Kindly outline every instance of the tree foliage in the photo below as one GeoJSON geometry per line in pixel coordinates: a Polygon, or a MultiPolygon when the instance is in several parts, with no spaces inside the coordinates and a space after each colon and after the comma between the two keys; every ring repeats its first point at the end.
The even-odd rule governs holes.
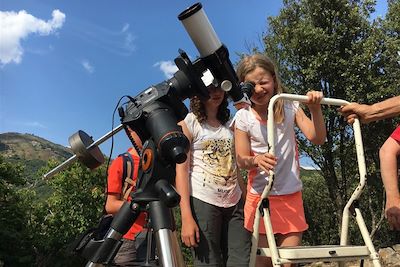
{"type": "MultiPolygon", "coordinates": [[[[92,172],[85,167],[77,163],[69,169],[53,177],[48,183],[52,190],[52,193],[44,203],[39,203],[35,206],[31,215],[31,228],[32,240],[35,240],[35,249],[37,261],[37,265],[46,266],[53,265],[66,266],[66,262],[73,267],[73,262],[67,250],[69,244],[81,233],[97,224],[98,220],[101,215],[105,199],[104,197],[106,177],[106,171],[104,165],[92,172]]],[[[49,167],[57,166],[53,161],[49,167]]],[[[49,168],[43,170],[42,174],[51,169],[49,168]]]]}
{"type": "MultiPolygon", "coordinates": [[[[46,187],[46,198],[37,197],[36,188],[23,182],[23,168],[19,165],[7,163],[0,157],[1,190],[0,233],[3,240],[0,251],[0,259],[8,266],[78,266],[83,264],[82,259],[70,253],[68,246],[79,234],[96,225],[101,214],[104,203],[104,193],[106,177],[105,165],[93,171],[77,163],[67,170],[55,176],[51,179],[43,181],[46,187]],[[24,187],[21,185],[29,185],[24,187]]],[[[36,175],[40,177],[58,163],[53,161],[36,175]]]]}
{"type": "Polygon", "coordinates": [[[29,210],[29,206],[25,206],[20,195],[18,193],[19,187],[25,185],[25,181],[22,176],[24,169],[22,165],[9,163],[0,155],[0,240],[3,240],[0,244],[0,262],[2,261],[7,266],[24,266],[33,260],[30,245],[26,238],[29,232],[26,223],[27,219],[27,215],[26,211],[29,210]]]}
{"type": "MultiPolygon", "coordinates": [[[[264,37],[265,53],[276,62],[282,79],[289,92],[303,95],[311,89],[323,91],[325,97],[336,98],[365,103],[373,103],[398,94],[399,74],[399,1],[390,1],[387,18],[372,20],[371,15],[374,10],[375,1],[365,0],[324,0],[320,1],[304,0],[284,0],[284,7],[277,16],[268,18],[269,27],[264,37]]],[[[338,229],[342,218],[342,210],[357,184],[358,172],[352,128],[339,116],[336,107],[324,107],[324,116],[328,132],[326,144],[318,147],[312,146],[299,132],[298,137],[302,153],[308,155],[320,168],[327,191],[320,199],[329,198],[331,210],[323,211],[334,216],[334,220],[322,230],[331,235],[324,237],[326,243],[338,243],[338,235],[329,230],[334,228],[338,229]]],[[[394,128],[393,120],[385,120],[362,128],[366,160],[368,168],[368,187],[362,198],[362,208],[369,228],[375,231],[381,227],[382,217],[383,193],[382,184],[379,178],[378,153],[379,147],[394,128]]],[[[355,241],[360,243],[359,233],[357,229],[350,232],[355,241]]],[[[387,232],[381,240],[393,240],[387,232]]],[[[313,205],[313,200],[306,198],[306,205],[313,205]]],[[[312,244],[318,240],[307,240],[312,244]]],[[[309,228],[312,232],[318,228],[309,228]]]]}

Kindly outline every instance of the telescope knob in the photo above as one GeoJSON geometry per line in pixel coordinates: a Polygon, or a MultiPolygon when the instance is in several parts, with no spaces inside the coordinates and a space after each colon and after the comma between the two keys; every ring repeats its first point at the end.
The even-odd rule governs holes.
{"type": "Polygon", "coordinates": [[[220,86],[223,91],[228,92],[232,89],[232,82],[228,80],[223,80],[225,81],[222,81],[220,86]]]}
{"type": "Polygon", "coordinates": [[[179,194],[178,194],[176,190],[170,183],[163,179],[160,179],[156,184],[156,188],[159,194],[160,199],[167,207],[171,208],[176,207],[179,203],[181,198],[179,194]]]}

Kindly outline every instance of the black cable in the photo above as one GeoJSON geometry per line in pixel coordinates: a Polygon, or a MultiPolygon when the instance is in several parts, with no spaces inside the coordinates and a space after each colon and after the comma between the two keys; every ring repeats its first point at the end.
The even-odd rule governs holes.
{"type": "MultiPolygon", "coordinates": [[[[108,172],[111,159],[113,151],[114,143],[114,133],[111,137],[111,145],[109,157],[107,163],[106,173],[106,177],[108,177],[108,172]]],[[[112,126],[111,128],[113,131],[114,127],[114,120],[115,114],[120,105],[120,104],[124,97],[127,97],[128,99],[132,99],[130,96],[126,95],[124,95],[119,99],[115,108],[112,115],[112,126]]],[[[107,182],[106,184],[106,192],[107,190],[107,182]]],[[[124,104],[128,103],[129,102],[125,102],[124,104]]],[[[124,127],[125,129],[125,126],[124,127]]]]}

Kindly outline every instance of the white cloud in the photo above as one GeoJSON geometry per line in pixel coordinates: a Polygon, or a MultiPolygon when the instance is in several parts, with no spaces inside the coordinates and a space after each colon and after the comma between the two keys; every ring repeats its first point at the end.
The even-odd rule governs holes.
{"type": "Polygon", "coordinates": [[[121,31],[121,33],[123,37],[124,38],[122,47],[129,55],[133,52],[135,51],[136,47],[134,43],[135,37],[132,33],[128,31],[130,27],[130,26],[127,22],[123,27],[121,31]]]}
{"type": "Polygon", "coordinates": [[[170,61],[161,61],[154,64],[155,68],[156,67],[158,66],[160,69],[168,79],[172,77],[173,75],[178,69],[174,62],[170,61]]]}
{"type": "Polygon", "coordinates": [[[71,27],[75,34],[83,41],[89,43],[96,48],[100,48],[106,51],[117,55],[126,57],[132,55],[136,51],[136,47],[135,43],[136,39],[137,39],[128,23],[122,24],[118,30],[115,30],[85,21],[81,21],[78,25],[71,23],[71,27]]]}
{"type": "Polygon", "coordinates": [[[93,73],[94,72],[94,68],[88,60],[82,60],[81,63],[85,70],[89,72],[89,73],[93,73]]]}
{"type": "Polygon", "coordinates": [[[21,40],[25,39],[29,34],[36,33],[40,35],[45,36],[55,33],[57,29],[61,28],[65,21],[65,14],[58,10],[54,10],[52,13],[52,19],[47,21],[37,18],[29,14],[24,10],[22,10],[17,13],[13,11],[0,11],[0,30],[1,34],[0,51],[0,64],[3,66],[12,62],[19,64],[21,62],[24,51],[23,47],[21,45],[21,40]]]}
{"type": "Polygon", "coordinates": [[[127,31],[129,28],[130,26],[127,22],[123,27],[121,31],[123,33],[127,31]]]}
{"type": "Polygon", "coordinates": [[[134,42],[135,38],[132,33],[127,32],[125,35],[124,44],[123,46],[130,55],[136,48],[134,42]]]}

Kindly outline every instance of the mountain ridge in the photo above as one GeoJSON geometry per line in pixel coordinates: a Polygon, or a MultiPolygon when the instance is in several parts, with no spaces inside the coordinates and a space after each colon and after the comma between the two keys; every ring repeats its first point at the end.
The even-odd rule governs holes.
{"type": "Polygon", "coordinates": [[[26,133],[10,132],[0,134],[0,154],[7,160],[11,162],[23,162],[26,167],[26,171],[29,173],[34,173],[39,169],[47,164],[48,160],[53,159],[57,161],[63,161],[73,155],[72,150],[61,145],[52,142],[41,137],[26,133]]]}

